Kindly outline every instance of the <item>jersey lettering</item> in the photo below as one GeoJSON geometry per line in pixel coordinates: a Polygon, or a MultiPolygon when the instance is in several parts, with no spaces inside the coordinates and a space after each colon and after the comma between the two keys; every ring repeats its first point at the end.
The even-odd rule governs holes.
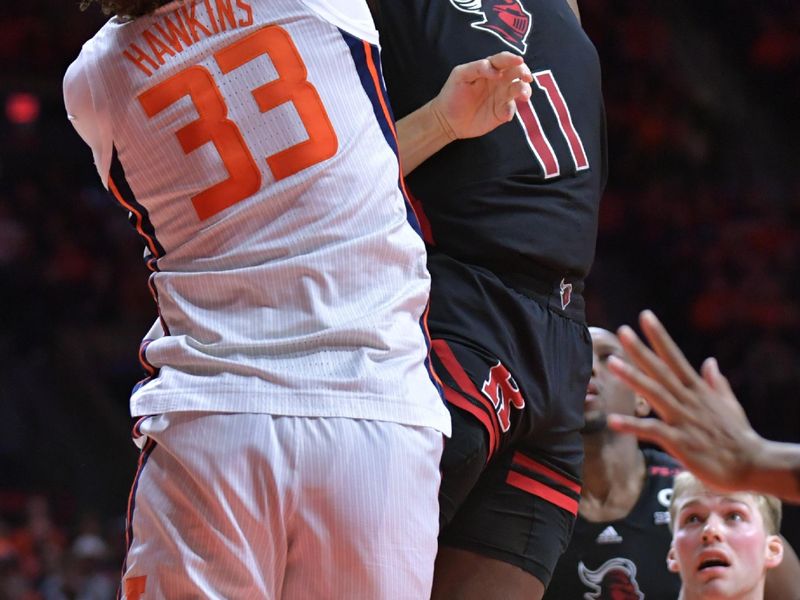
{"type": "MultiPolygon", "coordinates": [[[[582,141],[574,126],[569,108],[551,70],[545,70],[532,74],[537,87],[544,92],[557,118],[561,132],[568,144],[574,165],[577,171],[588,169],[589,163],[582,141]]],[[[561,172],[558,159],[542,128],[539,118],[530,99],[526,101],[517,100],[517,118],[523,129],[529,146],[541,167],[546,179],[558,176],[561,172]]]]}
{"type": "MultiPolygon", "coordinates": [[[[213,144],[228,174],[228,178],[192,196],[192,203],[199,218],[204,220],[251,196],[260,189],[262,182],[261,173],[236,123],[229,119],[227,104],[212,74],[203,66],[191,66],[143,93],[137,98],[150,119],[182,98],[189,97],[198,114],[198,118],[175,132],[184,154],[188,154],[208,143],[213,144]]],[[[276,180],[280,180],[332,157],[338,149],[337,137],[317,91],[307,79],[307,70],[297,49],[288,33],[276,24],[257,31],[214,54],[223,76],[262,55],[269,57],[278,73],[278,78],[251,91],[261,114],[289,101],[293,104],[307,132],[308,139],[267,157],[266,162],[276,180]]]]}
{"type": "Polygon", "coordinates": [[[202,66],[194,66],[186,69],[140,95],[139,100],[148,116],[152,117],[185,96],[190,97],[199,115],[198,119],[179,129],[176,134],[184,153],[188,154],[209,142],[213,143],[228,173],[228,178],[198,193],[191,199],[199,218],[204,220],[257,192],[261,185],[261,174],[236,124],[227,118],[227,106],[210,72],[202,66]]]}
{"type": "Polygon", "coordinates": [[[267,162],[276,180],[280,180],[331,157],[337,152],[338,140],[316,89],[307,80],[307,70],[296,47],[286,31],[275,25],[260,30],[216,54],[217,62],[224,75],[263,54],[268,54],[278,73],[278,79],[254,89],[252,93],[262,113],[288,102],[292,102],[308,134],[309,139],[268,157],[267,162]]]}
{"type": "Polygon", "coordinates": [[[521,410],[525,407],[525,402],[516,383],[510,373],[499,361],[489,372],[489,379],[483,383],[482,392],[486,397],[490,399],[497,413],[500,427],[503,432],[508,431],[510,426],[510,412],[511,406],[521,410]]]}

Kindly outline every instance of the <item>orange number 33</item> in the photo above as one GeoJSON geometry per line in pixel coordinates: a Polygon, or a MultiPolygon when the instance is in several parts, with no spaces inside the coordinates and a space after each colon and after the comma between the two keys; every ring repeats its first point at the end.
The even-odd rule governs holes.
{"type": "MultiPolygon", "coordinates": [[[[191,66],[143,93],[138,98],[147,116],[151,118],[184,97],[189,96],[198,113],[198,118],[175,132],[185,155],[210,142],[214,145],[228,174],[228,178],[200,192],[191,198],[199,219],[204,220],[256,193],[261,188],[261,173],[236,123],[229,119],[227,105],[211,73],[203,66],[191,66]]],[[[274,24],[261,29],[215,53],[214,58],[224,75],[266,53],[278,74],[278,78],[250,91],[262,113],[289,101],[293,104],[309,138],[265,158],[266,162],[277,181],[334,156],[338,147],[337,137],[317,91],[307,79],[306,67],[292,39],[284,29],[274,24]]]]}

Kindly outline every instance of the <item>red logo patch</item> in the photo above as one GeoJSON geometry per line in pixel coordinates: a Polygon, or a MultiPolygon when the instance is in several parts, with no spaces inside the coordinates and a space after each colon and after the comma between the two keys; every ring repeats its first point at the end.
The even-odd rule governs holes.
{"type": "Polygon", "coordinates": [[[482,20],[471,23],[471,27],[480,30],[486,31],[496,36],[506,44],[521,54],[525,54],[527,47],[527,38],[530,33],[532,25],[532,16],[523,6],[520,0],[450,0],[452,5],[457,9],[463,12],[480,15],[482,20]]]}
{"type": "Polygon", "coordinates": [[[561,305],[562,311],[568,306],[571,301],[571,297],[573,286],[571,283],[566,283],[563,277],[560,283],[560,293],[561,305]]]}
{"type": "Polygon", "coordinates": [[[503,432],[509,431],[510,423],[510,412],[511,406],[521,410],[525,407],[525,402],[515,381],[507,369],[499,362],[490,369],[488,379],[483,384],[481,391],[492,403],[496,411],[500,427],[503,432]]]}

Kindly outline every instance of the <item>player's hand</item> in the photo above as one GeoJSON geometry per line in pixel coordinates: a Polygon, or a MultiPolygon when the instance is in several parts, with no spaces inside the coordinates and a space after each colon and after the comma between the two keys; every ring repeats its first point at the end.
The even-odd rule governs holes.
{"type": "Polygon", "coordinates": [[[755,465],[766,442],[751,427],[726,378],[720,373],[716,360],[710,357],[703,363],[700,374],[693,369],[684,355],[652,312],[644,311],[640,316],[640,325],[653,350],[648,348],[628,326],[621,327],[618,332],[621,343],[634,366],[612,359],[608,367],[636,392],[644,396],[661,419],[640,419],[619,415],[609,415],[608,426],[615,431],[632,433],[642,440],[658,444],[678,459],[708,485],[720,490],[748,489],[754,477],[755,465]]]}
{"type": "Polygon", "coordinates": [[[527,101],[531,94],[532,74],[521,56],[508,52],[501,52],[487,58],[457,66],[452,71],[439,94],[430,102],[430,107],[443,130],[451,140],[480,136],[511,120],[516,112],[516,99],[527,101]]]}

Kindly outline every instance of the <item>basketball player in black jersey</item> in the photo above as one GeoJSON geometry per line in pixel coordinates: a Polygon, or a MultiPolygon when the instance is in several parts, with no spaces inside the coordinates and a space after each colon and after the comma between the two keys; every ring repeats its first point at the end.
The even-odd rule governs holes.
{"type": "MultiPolygon", "coordinates": [[[[679,464],[667,454],[653,450],[640,450],[634,436],[615,433],[605,427],[607,413],[644,417],[649,411],[648,404],[608,370],[609,358],[628,360],[618,338],[611,331],[590,327],[593,347],[593,367],[585,404],[586,423],[583,433],[585,447],[584,484],[578,517],[569,547],[559,561],[545,599],[550,600],[591,597],[601,600],[624,598],[655,600],[675,600],[680,593],[681,578],[667,568],[666,559],[672,538],[668,514],[674,477],[679,464]]],[[[800,578],[800,562],[785,540],[785,561],[767,573],[765,600],[794,600],[800,596],[796,583],[800,578]]]]}
{"type": "Polygon", "coordinates": [[[675,600],[680,592],[680,578],[665,567],[671,539],[668,510],[674,476],[679,470],[678,463],[666,454],[652,450],[640,451],[636,437],[616,434],[605,427],[607,412],[644,416],[650,411],[642,396],[638,396],[608,371],[607,362],[612,355],[624,359],[622,347],[614,334],[604,329],[590,327],[593,349],[593,367],[585,401],[586,422],[583,433],[585,452],[583,487],[578,517],[570,544],[559,562],[545,597],[547,600],[576,599],[594,593],[598,599],[623,598],[658,600],[675,600]],[[610,593],[614,587],[618,595],[610,593]]]}
{"type": "MultiPolygon", "coordinates": [[[[454,66],[504,50],[523,56],[532,73],[532,97],[518,103],[513,120],[480,138],[456,140],[419,166],[407,178],[409,190],[415,196],[428,246],[432,284],[429,326],[433,341],[432,354],[451,412],[455,435],[446,443],[442,466],[440,547],[436,567],[433,598],[541,598],[557,560],[567,543],[578,506],[582,457],[583,400],[591,369],[591,341],[585,324],[582,288],[594,255],[599,199],[606,180],[606,139],[598,56],[580,25],[576,8],[565,0],[383,0],[377,16],[386,84],[398,120],[418,109],[436,116],[438,107],[431,101],[454,66]]],[[[442,123],[454,139],[462,137],[457,130],[442,123]]],[[[403,126],[397,125],[402,147],[403,126]]]]}

